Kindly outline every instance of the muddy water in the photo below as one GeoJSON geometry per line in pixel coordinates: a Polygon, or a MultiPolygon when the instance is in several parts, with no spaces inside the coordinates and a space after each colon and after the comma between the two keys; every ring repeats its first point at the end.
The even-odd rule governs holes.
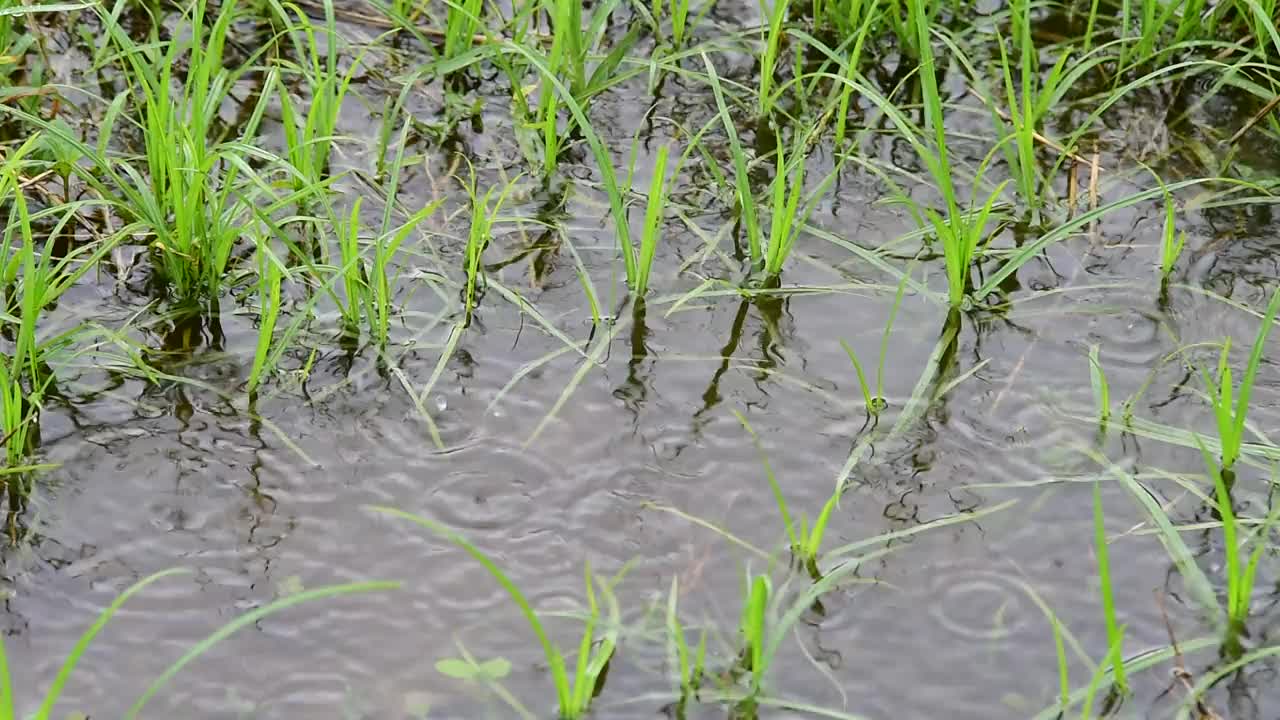
{"type": "MultiPolygon", "coordinates": [[[[424,399],[445,447],[437,448],[401,380],[342,350],[324,326],[305,336],[295,367],[317,350],[307,383],[260,399],[252,420],[236,390],[248,371],[256,332],[252,315],[228,295],[219,325],[134,331],[150,347],[168,347],[167,371],[206,383],[149,385],[96,368],[91,354],[59,372],[67,399],[43,415],[43,454],[54,463],[33,504],[33,538],[5,556],[8,599],[2,620],[19,688],[44,687],[82,630],[125,586],[156,570],[182,566],[191,574],[164,580],[127,604],[87,653],[58,710],[113,718],[192,644],[239,613],[302,588],[366,579],[402,579],[403,589],[296,608],[247,628],[191,666],[154,702],[151,715],[190,718],[410,718],[510,718],[509,711],[433,668],[460,643],[480,658],[505,657],[514,665],[506,686],[529,707],[550,718],[555,696],[536,641],[496,584],[458,549],[364,508],[385,504],[447,522],[494,556],[541,609],[581,608],[583,562],[606,574],[632,564],[618,591],[630,629],[597,705],[598,718],[661,718],[670,701],[654,606],[678,577],[686,622],[732,638],[747,553],[656,504],[703,517],[764,548],[780,548],[782,527],[755,448],[733,412],[752,423],[793,508],[815,514],[868,427],[856,378],[839,340],[856,346],[870,372],[893,304],[892,280],[817,237],[802,238],[783,285],[830,289],[750,302],[725,293],[678,305],[673,299],[699,285],[698,273],[733,277],[714,260],[674,273],[704,249],[705,239],[673,222],[655,265],[655,295],[641,321],[626,312],[601,366],[590,369],[552,419],[543,423],[583,364],[576,352],[537,362],[563,346],[491,288],[437,384],[424,399]]],[[[1160,360],[1179,345],[1255,334],[1257,318],[1201,294],[1176,288],[1160,300],[1154,270],[1162,214],[1154,206],[1108,216],[1095,235],[1064,242],[1019,272],[1011,310],[963,317],[956,328],[938,303],[909,292],[897,315],[885,358],[883,429],[895,424],[947,332],[956,333],[936,374],[955,386],[892,439],[872,442],[830,527],[832,546],[1015,500],[1009,510],[913,537],[859,571],[865,581],[823,599],[826,616],[807,618],[773,673],[772,694],[869,718],[1025,718],[1052,704],[1057,690],[1056,654],[1045,602],[1095,660],[1107,652],[1093,551],[1092,486],[1075,445],[1096,443],[1086,354],[1098,344],[1114,398],[1125,398],[1149,382],[1137,414],[1177,427],[1209,431],[1212,420],[1182,366],[1160,360]]],[[[1131,654],[1169,642],[1155,593],[1167,590],[1170,624],[1187,641],[1208,631],[1154,536],[1131,532],[1146,516],[1125,489],[1103,486],[1115,570],[1117,601],[1131,654]]],[[[1221,218],[1192,216],[1188,282],[1260,308],[1274,268],[1274,223],[1257,219],[1224,242],[1221,218]]],[[[587,340],[592,324],[570,253],[560,247],[490,268],[491,277],[522,294],[572,339],[587,340]]],[[[874,248],[911,230],[907,217],[883,205],[876,180],[849,168],[812,222],[863,247],[874,248]]],[[[604,206],[585,184],[588,166],[570,163],[563,174],[576,180],[562,214],[570,237],[602,294],[621,288],[604,206]]],[[[431,376],[448,332],[447,297],[404,290],[406,319],[396,331],[403,376],[417,389],[431,376]]],[[[465,127],[456,139],[490,183],[519,171],[502,90],[489,88],[481,133],[465,127]]],[[[145,302],[139,284],[105,278],[78,288],[60,312],[115,327],[145,302]]],[[[594,116],[619,153],[639,128],[656,148],[672,130],[635,125],[648,103],[642,83],[610,93],[594,116]]],[[[1175,472],[1198,472],[1198,456],[1156,441],[1113,434],[1103,448],[1112,459],[1175,472]]],[[[1212,697],[1240,717],[1274,716],[1273,668],[1260,664],[1212,697]]],[[[467,215],[449,211],[408,266],[456,272],[467,215]]],[[[1164,666],[1134,678],[1125,716],[1167,717],[1181,699],[1164,666]]],[[[451,156],[423,140],[424,163],[406,173],[403,201],[411,208],[441,193],[451,156]]],[[[659,102],[660,113],[699,124],[708,120],[709,93],[677,79],[659,102]]],[[[730,219],[697,175],[689,172],[676,200],[707,210],[691,219],[711,234],[730,219]]],[[[1280,427],[1280,368],[1263,368],[1253,419],[1265,431],[1280,427]]],[[[1209,518],[1174,485],[1151,483],[1180,521],[1209,518]]],[[[440,112],[439,88],[425,85],[409,109],[424,122],[440,112]]],[[[1216,539],[1188,539],[1212,578],[1222,578],[1216,539]]],[[[490,258],[516,257],[528,239],[510,231],[496,236],[490,258]]],[[[342,133],[368,138],[370,114],[355,106],[343,116],[342,133]]],[[[1242,469],[1242,496],[1265,503],[1265,473],[1242,469]]],[[[514,210],[533,217],[558,199],[534,187],[514,210]]],[[[1266,643],[1272,627],[1267,597],[1250,642],[1266,643]]],[[[342,165],[368,169],[369,151],[349,142],[342,165]]],[[[689,707],[690,717],[725,717],[726,707],[689,707]]],[[[574,624],[553,625],[561,643],[576,644],[574,624]]],[[[380,105],[380,80],[372,75],[360,90],[380,105]]],[[[1193,672],[1213,665],[1211,651],[1187,658],[1193,672]]],[[[1085,685],[1089,669],[1073,659],[1072,684],[1085,685]]],[[[1264,565],[1259,594],[1271,593],[1275,575],[1264,565]]],[[[934,260],[929,285],[941,290],[942,266],[934,260]]],[[[363,191],[357,179],[339,186],[350,197],[363,191]]],[[[350,38],[368,38],[374,31],[351,24],[350,38]]],[[[1105,164],[1124,166],[1122,147],[1105,164]]]]}

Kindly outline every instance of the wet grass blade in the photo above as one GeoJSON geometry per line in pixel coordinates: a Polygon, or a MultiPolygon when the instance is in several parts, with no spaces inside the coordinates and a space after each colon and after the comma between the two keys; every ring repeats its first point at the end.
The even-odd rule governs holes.
{"type": "Polygon", "coordinates": [[[707,76],[713,92],[720,118],[729,142],[729,149],[733,163],[736,198],[741,220],[747,236],[749,255],[753,263],[758,262],[763,263],[762,232],[758,219],[747,167],[747,158],[738,136],[735,125],[725,100],[725,95],[714,65],[704,52],[702,56],[707,72],[707,76]]]}
{"type": "Polygon", "coordinates": [[[1101,600],[1103,608],[1109,646],[1113,649],[1111,655],[1116,686],[1122,693],[1127,691],[1122,648],[1124,628],[1119,625],[1117,620],[1105,526],[1103,506],[1099,481],[1093,483],[1094,547],[1097,560],[1101,600]]]}
{"type": "Polygon", "coordinates": [[[638,255],[633,262],[634,268],[629,267],[627,274],[633,297],[641,298],[647,294],[650,274],[658,243],[661,237],[663,218],[666,205],[666,168],[669,150],[669,146],[663,145],[658,149],[647,199],[644,223],[638,255]]]}

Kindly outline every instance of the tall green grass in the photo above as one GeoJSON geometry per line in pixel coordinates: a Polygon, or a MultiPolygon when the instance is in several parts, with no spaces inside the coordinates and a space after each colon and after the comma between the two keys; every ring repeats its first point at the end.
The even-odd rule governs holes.
{"type": "Polygon", "coordinates": [[[1252,533],[1245,533],[1235,510],[1230,483],[1208,450],[1202,444],[1200,449],[1205,462],[1207,473],[1213,482],[1217,514],[1221,521],[1227,588],[1225,609],[1227,620],[1227,638],[1228,644],[1245,632],[1245,624],[1249,617],[1258,567],[1264,553],[1272,548],[1268,538],[1280,514],[1280,508],[1273,509],[1265,521],[1257,526],[1252,533]]]}
{"type": "Polygon", "coordinates": [[[969,290],[969,279],[972,266],[985,239],[985,231],[1002,185],[988,197],[976,214],[962,212],[953,178],[953,170],[948,148],[943,103],[937,80],[936,57],[932,49],[931,27],[924,0],[909,0],[913,25],[920,61],[919,74],[924,110],[924,132],[932,135],[935,151],[926,150],[921,143],[916,146],[936,183],[945,203],[945,216],[926,207],[925,212],[942,246],[948,282],[948,298],[953,309],[961,306],[969,290]]]}
{"type": "MultiPolygon", "coordinates": [[[[691,0],[653,0],[651,11],[657,31],[660,35],[663,17],[669,18],[670,31],[666,37],[672,49],[678,50],[684,47],[692,27],[690,18],[691,0]]],[[[703,9],[709,9],[711,5],[707,4],[703,9]]]]}
{"type": "Polygon", "coordinates": [[[258,296],[259,300],[258,337],[246,390],[252,397],[270,367],[269,362],[276,339],[275,332],[281,311],[282,295],[282,284],[286,271],[278,259],[273,256],[262,242],[258,248],[258,296]]]}
{"type": "Polygon", "coordinates": [[[751,262],[751,276],[758,279],[775,280],[781,272],[809,218],[839,173],[842,165],[838,163],[811,191],[805,193],[805,180],[808,149],[819,127],[811,127],[808,132],[796,131],[789,143],[779,142],[773,159],[774,173],[768,188],[769,225],[762,224],[754,195],[747,152],[740,140],[719,75],[709,57],[703,53],[703,58],[721,122],[728,139],[732,165],[732,189],[739,214],[739,220],[747,240],[748,256],[751,262]]]}
{"type": "Polygon", "coordinates": [[[332,0],[323,0],[324,24],[320,29],[301,8],[291,3],[283,5],[277,0],[270,0],[275,12],[287,26],[286,33],[291,39],[299,62],[293,63],[280,60],[279,64],[286,70],[304,81],[308,92],[304,103],[299,103],[282,81],[278,89],[269,86],[266,91],[278,96],[287,158],[294,171],[293,178],[295,189],[300,192],[324,185],[329,175],[332,150],[336,141],[338,116],[367,49],[353,61],[345,72],[340,69],[339,56],[341,37],[337,29],[336,12],[332,0]]]}
{"type": "MultiPolygon", "coordinates": [[[[260,187],[249,180],[258,173],[244,161],[253,150],[248,146],[220,142],[214,133],[220,109],[238,78],[250,70],[249,62],[234,70],[226,70],[224,49],[238,8],[234,1],[224,3],[210,19],[204,0],[195,0],[179,18],[179,26],[168,41],[161,39],[158,25],[152,26],[148,40],[136,42],[119,20],[128,2],[120,0],[110,12],[102,11],[104,30],[116,52],[112,58],[123,66],[131,85],[131,99],[141,116],[139,123],[145,149],[145,174],[126,162],[110,170],[118,179],[112,192],[119,194],[120,206],[154,237],[151,244],[158,269],[180,301],[193,301],[218,295],[234,248],[249,220],[245,203],[256,201],[260,187]],[[187,73],[175,73],[185,65],[187,73]]],[[[264,96],[240,132],[242,138],[253,138],[269,98],[264,96]]],[[[120,105],[111,108],[118,115],[120,105]]]]}
{"type": "Polygon", "coordinates": [[[758,117],[763,121],[771,117],[777,100],[774,89],[775,75],[784,37],[786,33],[786,24],[791,0],[772,0],[771,4],[765,5],[766,0],[761,0],[761,12],[767,19],[767,24],[761,27],[763,49],[760,57],[759,84],[757,96],[757,107],[758,117]]]}
{"type": "Polygon", "coordinates": [[[642,298],[647,294],[652,266],[662,234],[667,202],[669,180],[667,170],[669,146],[661,145],[657,151],[645,205],[644,223],[641,229],[638,246],[624,248],[624,264],[632,298],[642,298]]]}
{"type": "Polygon", "coordinates": [[[2,473],[7,481],[11,507],[20,503],[27,493],[27,472],[36,468],[28,462],[38,436],[39,416],[46,393],[55,379],[49,361],[65,350],[80,328],[54,333],[42,332],[42,316],[58,299],[109,253],[118,238],[89,243],[63,253],[55,250],[57,235],[65,231],[81,204],[49,207],[33,216],[24,192],[24,164],[42,141],[38,132],[6,156],[0,166],[0,199],[8,208],[0,257],[0,328],[12,347],[0,357],[0,429],[5,447],[5,467],[2,473]],[[32,225],[35,217],[53,222],[53,229],[46,234],[42,243],[37,241],[32,225]]]}
{"type": "MultiPolygon", "coordinates": [[[[560,110],[567,103],[566,92],[579,108],[588,108],[595,97],[621,80],[619,69],[627,54],[639,38],[639,25],[606,49],[610,19],[621,5],[621,0],[608,0],[592,7],[584,19],[584,6],[581,0],[541,0],[542,11],[551,18],[552,34],[550,48],[543,54],[540,47],[522,46],[525,55],[538,54],[543,62],[533,63],[539,87],[538,101],[533,123],[540,135],[542,171],[548,177],[557,170],[564,140],[583,128],[580,113],[572,112],[563,123],[560,110]]],[[[521,83],[516,87],[518,107],[523,105],[521,83]]]]}
{"type": "Polygon", "coordinates": [[[1010,3],[1014,42],[1019,58],[1017,69],[1012,66],[1004,37],[997,37],[1004,90],[1008,111],[1008,122],[1015,141],[1004,146],[1006,158],[1020,195],[1026,205],[1032,224],[1039,224],[1042,199],[1040,187],[1041,180],[1036,152],[1036,135],[1041,119],[1050,109],[1049,104],[1056,96],[1057,87],[1063,80],[1072,52],[1068,50],[1062,52],[1054,66],[1046,73],[1040,73],[1039,53],[1032,36],[1030,3],[1025,1],[1010,3]],[[1019,81],[1015,91],[1015,75],[1019,81]]]}

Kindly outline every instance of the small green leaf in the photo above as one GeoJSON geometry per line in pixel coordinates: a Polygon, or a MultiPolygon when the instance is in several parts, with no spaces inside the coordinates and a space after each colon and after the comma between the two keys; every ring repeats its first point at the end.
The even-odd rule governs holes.
{"type": "Polygon", "coordinates": [[[496,658],[481,663],[480,668],[485,677],[490,680],[500,680],[506,677],[510,672],[512,664],[504,658],[496,658]]]}
{"type": "Polygon", "coordinates": [[[447,658],[439,661],[435,664],[436,670],[443,675],[456,679],[467,680],[472,680],[476,679],[479,673],[479,667],[456,658],[447,658]]]}

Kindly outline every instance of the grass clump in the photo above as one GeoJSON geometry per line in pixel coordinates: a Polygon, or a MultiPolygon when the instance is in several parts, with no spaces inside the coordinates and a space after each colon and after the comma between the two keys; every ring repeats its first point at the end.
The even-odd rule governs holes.
{"type": "MultiPolygon", "coordinates": [[[[151,243],[158,271],[179,301],[187,302],[217,297],[236,243],[244,234],[250,218],[248,207],[260,193],[250,179],[258,173],[243,161],[250,147],[217,141],[218,114],[232,87],[250,68],[249,62],[234,70],[226,70],[224,49],[238,8],[235,2],[224,2],[210,23],[203,0],[195,0],[181,15],[172,39],[162,40],[156,23],[145,42],[136,42],[118,20],[127,4],[122,0],[109,13],[102,11],[105,31],[131,82],[132,98],[141,117],[139,124],[145,148],[145,173],[126,162],[115,163],[105,155],[105,147],[97,157],[100,168],[116,179],[112,190],[120,207],[154,237],[151,243]],[[176,75],[176,68],[187,66],[185,75],[176,75]]],[[[241,138],[250,139],[256,134],[266,102],[265,96],[241,129],[241,138]]],[[[112,109],[117,115],[123,102],[123,95],[112,109]]]]}
{"type": "Polygon", "coordinates": [[[54,220],[54,229],[38,244],[33,228],[33,218],[23,187],[23,165],[43,140],[38,132],[6,156],[0,168],[0,198],[8,207],[0,258],[0,332],[9,343],[8,351],[0,355],[0,440],[4,445],[5,466],[0,475],[6,476],[11,512],[19,509],[29,490],[29,472],[40,467],[28,463],[38,441],[39,417],[46,394],[55,381],[49,361],[66,348],[78,331],[78,327],[55,334],[41,333],[41,319],[63,294],[110,252],[114,239],[85,244],[66,253],[55,248],[57,237],[73,219],[76,206],[66,207],[57,206],[39,211],[38,217],[54,220]]]}
{"type": "Polygon", "coordinates": [[[1241,382],[1237,388],[1228,362],[1231,342],[1229,338],[1224,344],[1220,353],[1216,375],[1202,372],[1209,400],[1214,412],[1221,446],[1220,467],[1223,474],[1230,476],[1241,453],[1253,389],[1259,366],[1265,351],[1266,341],[1280,308],[1280,288],[1272,296],[1254,342],[1241,382]]]}
{"type": "Polygon", "coordinates": [[[327,186],[333,147],[336,141],[338,116],[356,73],[362,67],[358,58],[344,73],[339,67],[340,36],[337,30],[336,13],[332,0],[324,0],[324,25],[320,29],[303,10],[292,3],[284,5],[272,0],[272,7],[287,27],[286,31],[294,46],[294,54],[301,60],[296,63],[278,60],[281,68],[304,81],[309,93],[304,105],[295,99],[282,81],[278,88],[268,87],[267,91],[279,99],[288,162],[291,167],[295,191],[302,192],[327,186]]]}
{"type": "Polygon", "coordinates": [[[1226,643],[1228,647],[1236,646],[1245,631],[1245,625],[1249,617],[1257,571],[1264,552],[1271,547],[1269,540],[1270,533],[1280,515],[1280,509],[1273,510],[1268,517],[1251,532],[1246,532],[1235,511],[1230,480],[1215,462],[1210,452],[1201,444],[1200,449],[1205,462],[1207,473],[1213,481],[1216,515],[1221,519],[1223,548],[1227,581],[1226,603],[1224,608],[1227,620],[1226,643]]]}
{"type": "Polygon", "coordinates": [[[499,219],[499,214],[515,184],[514,180],[508,183],[494,199],[494,194],[498,187],[489,187],[482,196],[475,187],[475,180],[473,176],[471,180],[466,186],[471,205],[471,221],[465,251],[465,275],[466,279],[463,295],[464,311],[465,315],[464,324],[469,324],[476,304],[483,280],[482,256],[492,237],[493,227],[499,219]]]}

